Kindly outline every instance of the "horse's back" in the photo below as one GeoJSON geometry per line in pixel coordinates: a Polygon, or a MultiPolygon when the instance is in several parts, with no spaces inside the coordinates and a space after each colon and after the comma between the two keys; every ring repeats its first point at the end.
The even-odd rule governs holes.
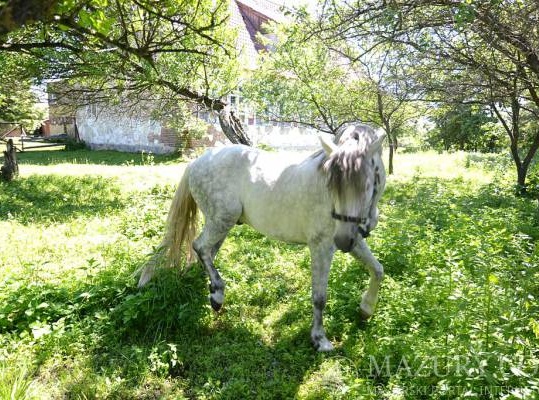
{"type": "Polygon", "coordinates": [[[196,185],[203,185],[211,189],[227,187],[232,187],[237,194],[247,186],[258,185],[261,190],[274,188],[276,183],[283,177],[283,173],[291,167],[297,167],[306,159],[302,154],[270,152],[242,145],[231,145],[218,148],[209,149],[201,156],[190,164],[192,181],[196,181],[196,185]]]}
{"type": "Polygon", "coordinates": [[[300,154],[268,152],[241,145],[235,145],[209,150],[190,165],[190,184],[193,196],[206,218],[225,216],[230,222],[234,217],[239,221],[250,225],[262,233],[271,237],[287,241],[305,243],[308,239],[306,232],[314,231],[312,226],[307,226],[326,196],[320,190],[326,186],[319,181],[319,175],[316,160],[312,157],[306,157],[300,154]]]}

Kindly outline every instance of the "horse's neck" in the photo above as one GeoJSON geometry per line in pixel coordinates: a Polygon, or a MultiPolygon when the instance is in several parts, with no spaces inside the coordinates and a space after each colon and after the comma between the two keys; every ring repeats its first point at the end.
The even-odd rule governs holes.
{"type": "Polygon", "coordinates": [[[319,167],[323,154],[318,155],[312,155],[302,159],[301,161],[290,163],[282,172],[282,178],[311,186],[318,186],[325,189],[325,181],[323,177],[322,172],[319,167]]]}

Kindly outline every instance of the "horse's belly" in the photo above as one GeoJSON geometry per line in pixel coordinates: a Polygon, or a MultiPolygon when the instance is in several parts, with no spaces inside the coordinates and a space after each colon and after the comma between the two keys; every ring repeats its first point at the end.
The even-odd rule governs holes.
{"type": "Polygon", "coordinates": [[[255,218],[242,218],[242,222],[244,222],[252,227],[256,230],[269,238],[291,243],[306,244],[309,240],[303,229],[299,229],[298,225],[291,224],[289,219],[265,217],[259,217],[255,218]]]}
{"type": "Polygon", "coordinates": [[[312,202],[313,196],[297,196],[289,192],[276,195],[276,191],[266,190],[262,188],[254,188],[254,190],[243,198],[243,212],[241,221],[251,226],[261,233],[271,238],[291,243],[305,244],[310,242],[313,236],[319,235],[330,228],[327,224],[332,225],[331,219],[325,218],[323,211],[324,207],[323,196],[318,196],[312,202]]]}
{"type": "Polygon", "coordinates": [[[331,204],[324,180],[320,178],[317,161],[311,157],[299,162],[292,162],[287,157],[264,153],[244,146],[233,146],[209,151],[191,164],[190,170],[193,195],[206,218],[219,218],[223,216],[239,215],[239,222],[247,224],[268,237],[292,243],[309,243],[314,236],[332,228],[331,212],[331,204]]]}

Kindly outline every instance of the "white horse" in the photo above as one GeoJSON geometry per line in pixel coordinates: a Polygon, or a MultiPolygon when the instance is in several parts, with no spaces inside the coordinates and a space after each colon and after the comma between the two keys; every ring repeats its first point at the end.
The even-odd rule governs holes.
{"type": "MultiPolygon", "coordinates": [[[[168,265],[179,265],[183,256],[191,258],[193,249],[210,277],[210,304],[216,312],[223,306],[225,285],[213,262],[217,252],[231,228],[236,224],[245,223],[269,237],[291,243],[308,244],[311,253],[312,275],[312,298],[314,319],[310,338],[318,351],[329,351],[333,348],[324,331],[322,316],[326,302],[328,278],[331,262],[336,249],[351,253],[365,265],[370,274],[369,286],[362,298],[360,310],[362,318],[368,318],[373,314],[383,273],[383,267],[372,254],[364,239],[377,224],[378,216],[377,204],[385,185],[385,171],[381,157],[381,144],[384,137],[378,137],[371,127],[356,123],[345,128],[336,136],[335,143],[321,139],[323,149],[299,162],[291,162],[275,154],[240,145],[236,145],[209,150],[187,167],[173,200],[168,218],[166,234],[160,248],[168,265]],[[204,213],[205,221],[201,234],[195,239],[197,223],[197,207],[204,213]]],[[[139,287],[144,286],[153,276],[156,264],[155,259],[144,268],[139,281],[139,287]]]]}

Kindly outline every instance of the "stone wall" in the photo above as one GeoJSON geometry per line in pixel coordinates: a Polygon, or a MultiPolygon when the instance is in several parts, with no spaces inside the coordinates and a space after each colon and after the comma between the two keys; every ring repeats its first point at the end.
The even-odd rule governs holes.
{"type": "Polygon", "coordinates": [[[157,121],[129,116],[123,116],[116,113],[99,112],[97,115],[92,114],[90,108],[82,108],[77,111],[77,126],[80,138],[92,149],[104,149],[134,152],[146,151],[158,154],[162,154],[174,152],[178,145],[178,139],[175,131],[169,128],[165,128],[157,121]]]}
{"type": "MultiPolygon", "coordinates": [[[[196,149],[219,146],[230,144],[217,123],[208,124],[208,134],[199,139],[190,138],[186,135],[178,134],[176,130],[165,126],[157,121],[109,112],[102,110],[96,115],[90,106],[77,111],[76,119],[80,138],[92,149],[106,149],[133,152],[145,151],[160,154],[175,152],[178,148],[187,149],[196,149]]],[[[255,145],[262,144],[278,149],[299,150],[311,150],[319,148],[318,131],[302,127],[277,125],[270,124],[260,125],[246,123],[245,127],[249,136],[255,145]]]]}

